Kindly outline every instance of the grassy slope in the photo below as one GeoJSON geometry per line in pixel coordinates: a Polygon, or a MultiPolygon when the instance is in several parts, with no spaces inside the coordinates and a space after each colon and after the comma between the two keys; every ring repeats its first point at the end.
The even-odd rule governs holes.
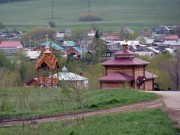
{"type": "MultiPolygon", "coordinates": [[[[59,113],[65,113],[70,112],[79,111],[79,105],[76,99],[78,97],[73,95],[71,91],[70,95],[61,93],[59,89],[41,89],[35,88],[27,89],[15,88],[13,89],[8,90],[7,95],[8,93],[7,98],[5,104],[4,111],[0,110],[0,117],[26,116],[32,116],[47,115],[59,113]]],[[[94,90],[92,91],[87,91],[82,94],[82,100],[84,104],[83,105],[84,110],[97,109],[110,107],[124,105],[137,102],[154,99],[158,97],[157,96],[153,94],[140,92],[139,91],[131,90],[105,90],[107,91],[99,90],[94,90]]],[[[5,95],[4,91],[0,90],[0,98],[1,96],[0,103],[2,109],[2,102],[5,96],[5,95]]]]}
{"type": "MultiPolygon", "coordinates": [[[[169,1],[165,0],[127,0],[129,1],[121,0],[91,0],[91,12],[99,14],[105,19],[100,23],[104,23],[107,25],[120,25],[120,23],[152,23],[150,24],[159,23],[180,23],[180,18],[178,17],[180,13],[180,7],[179,9],[180,1],[178,0],[173,0],[169,1]]],[[[47,0],[30,0],[26,2],[15,2],[3,4],[0,4],[0,21],[5,24],[14,25],[47,25],[51,17],[51,1],[47,0]]],[[[78,18],[79,14],[86,13],[88,12],[87,5],[87,1],[79,0],[54,0],[54,15],[56,24],[65,26],[70,25],[70,26],[75,25],[79,25],[84,26],[82,25],[93,24],[90,22],[85,23],[81,22],[78,22],[78,18]]],[[[96,22],[96,24],[100,22],[96,22]]]]}
{"type": "MultiPolygon", "coordinates": [[[[173,126],[173,122],[169,120],[166,114],[160,110],[158,109],[155,109],[151,110],[146,110],[135,112],[118,113],[110,114],[106,115],[96,116],[85,118],[85,123],[83,124],[78,124],[74,121],[54,122],[44,123],[40,123],[36,125],[32,126],[27,125],[26,127],[25,125],[25,134],[41,135],[52,135],[50,134],[57,135],[55,134],[60,135],[58,134],[65,135],[176,135],[180,134],[179,130],[175,131],[174,131],[172,127],[173,126]]],[[[17,127],[5,128],[0,128],[0,133],[1,133],[5,135],[17,133],[15,134],[22,134],[23,128],[22,130],[22,126],[15,126],[17,127]]]]}

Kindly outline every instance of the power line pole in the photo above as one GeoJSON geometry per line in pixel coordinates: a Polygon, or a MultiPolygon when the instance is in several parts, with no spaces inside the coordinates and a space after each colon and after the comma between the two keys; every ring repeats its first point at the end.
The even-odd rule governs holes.
{"type": "Polygon", "coordinates": [[[91,7],[90,2],[90,0],[88,0],[88,13],[90,16],[90,12],[92,12],[90,10],[90,5],[91,7]]]}
{"type": "Polygon", "coordinates": [[[54,4],[54,1],[52,0],[52,15],[51,19],[53,20],[54,16],[54,6],[53,8],[54,4]]]}

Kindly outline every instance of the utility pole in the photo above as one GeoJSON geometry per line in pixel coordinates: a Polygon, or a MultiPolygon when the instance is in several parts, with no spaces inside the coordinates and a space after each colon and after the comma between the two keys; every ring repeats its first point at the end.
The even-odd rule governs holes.
{"type": "Polygon", "coordinates": [[[53,20],[54,16],[54,9],[53,4],[54,6],[54,1],[52,0],[52,15],[51,19],[53,20]]]}
{"type": "Polygon", "coordinates": [[[90,5],[91,7],[90,2],[90,0],[88,0],[88,13],[90,16],[90,12],[92,12],[90,10],[90,5]]]}
{"type": "Polygon", "coordinates": [[[32,42],[31,43],[32,39],[31,41],[31,34],[29,38],[30,38],[30,48],[31,50],[31,46],[32,42]]]}
{"type": "Polygon", "coordinates": [[[45,35],[46,37],[46,42],[48,42],[48,36],[50,35],[45,35]]]}

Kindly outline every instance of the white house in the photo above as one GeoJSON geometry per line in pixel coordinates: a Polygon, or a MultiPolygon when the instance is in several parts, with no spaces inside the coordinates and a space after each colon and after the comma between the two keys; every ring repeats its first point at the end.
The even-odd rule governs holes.
{"type": "MultiPolygon", "coordinates": [[[[88,87],[88,78],[86,78],[77,74],[70,72],[68,72],[66,67],[64,66],[61,73],[60,71],[58,75],[59,79],[61,85],[65,85],[67,84],[72,86],[76,88],[83,89],[87,89],[88,87]]],[[[54,77],[57,78],[57,74],[54,74],[54,77]]]]}
{"type": "Polygon", "coordinates": [[[169,45],[171,49],[179,49],[180,47],[180,40],[165,40],[163,44],[164,45],[169,45]]]}
{"type": "Polygon", "coordinates": [[[29,50],[24,53],[26,53],[26,57],[31,58],[29,59],[34,60],[38,59],[41,53],[41,51],[29,51],[29,50]]]}

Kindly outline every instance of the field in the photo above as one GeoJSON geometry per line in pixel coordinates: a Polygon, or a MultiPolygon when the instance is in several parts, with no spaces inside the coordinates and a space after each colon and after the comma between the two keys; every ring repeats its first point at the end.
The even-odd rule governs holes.
{"type": "Polygon", "coordinates": [[[84,110],[90,110],[106,108],[110,107],[117,106],[125,105],[142,101],[151,100],[159,97],[153,94],[140,92],[135,90],[121,89],[123,90],[105,90],[107,91],[99,90],[90,90],[84,91],[80,94],[80,98],[83,104],[81,109],[78,100],[78,96],[75,91],[71,90],[50,89],[36,88],[12,88],[7,90],[1,89],[0,90],[0,118],[6,118],[24,116],[43,116],[62,113],[75,112],[84,110]]]}
{"type": "Polygon", "coordinates": [[[6,128],[0,128],[0,133],[4,135],[10,135],[15,133],[17,134],[38,135],[60,135],[58,134],[65,135],[179,135],[180,133],[179,129],[176,130],[172,128],[174,123],[170,120],[168,118],[166,114],[160,110],[158,109],[154,109],[152,110],[146,110],[135,112],[117,113],[105,115],[89,117],[85,118],[85,122],[83,123],[79,123],[78,124],[76,120],[69,120],[61,122],[38,123],[32,125],[18,126],[6,128]]]}
{"type": "MultiPolygon", "coordinates": [[[[167,24],[177,24],[180,22],[180,18],[178,17],[180,13],[180,7],[179,9],[180,1],[178,0],[173,0],[169,1],[165,0],[127,0],[129,1],[121,0],[90,0],[90,7],[91,13],[99,14],[104,20],[97,22],[79,22],[78,18],[80,14],[88,13],[88,1],[78,0],[53,0],[53,14],[55,23],[58,25],[58,28],[67,27],[71,28],[75,26],[79,28],[87,27],[86,28],[90,27],[94,24],[106,29],[108,27],[119,27],[123,24],[130,25],[144,25],[167,24]]],[[[52,14],[52,0],[28,0],[30,1],[8,3],[0,4],[0,21],[6,25],[14,25],[24,27],[31,27],[41,25],[47,26],[49,21],[51,20],[52,14]]]]}

